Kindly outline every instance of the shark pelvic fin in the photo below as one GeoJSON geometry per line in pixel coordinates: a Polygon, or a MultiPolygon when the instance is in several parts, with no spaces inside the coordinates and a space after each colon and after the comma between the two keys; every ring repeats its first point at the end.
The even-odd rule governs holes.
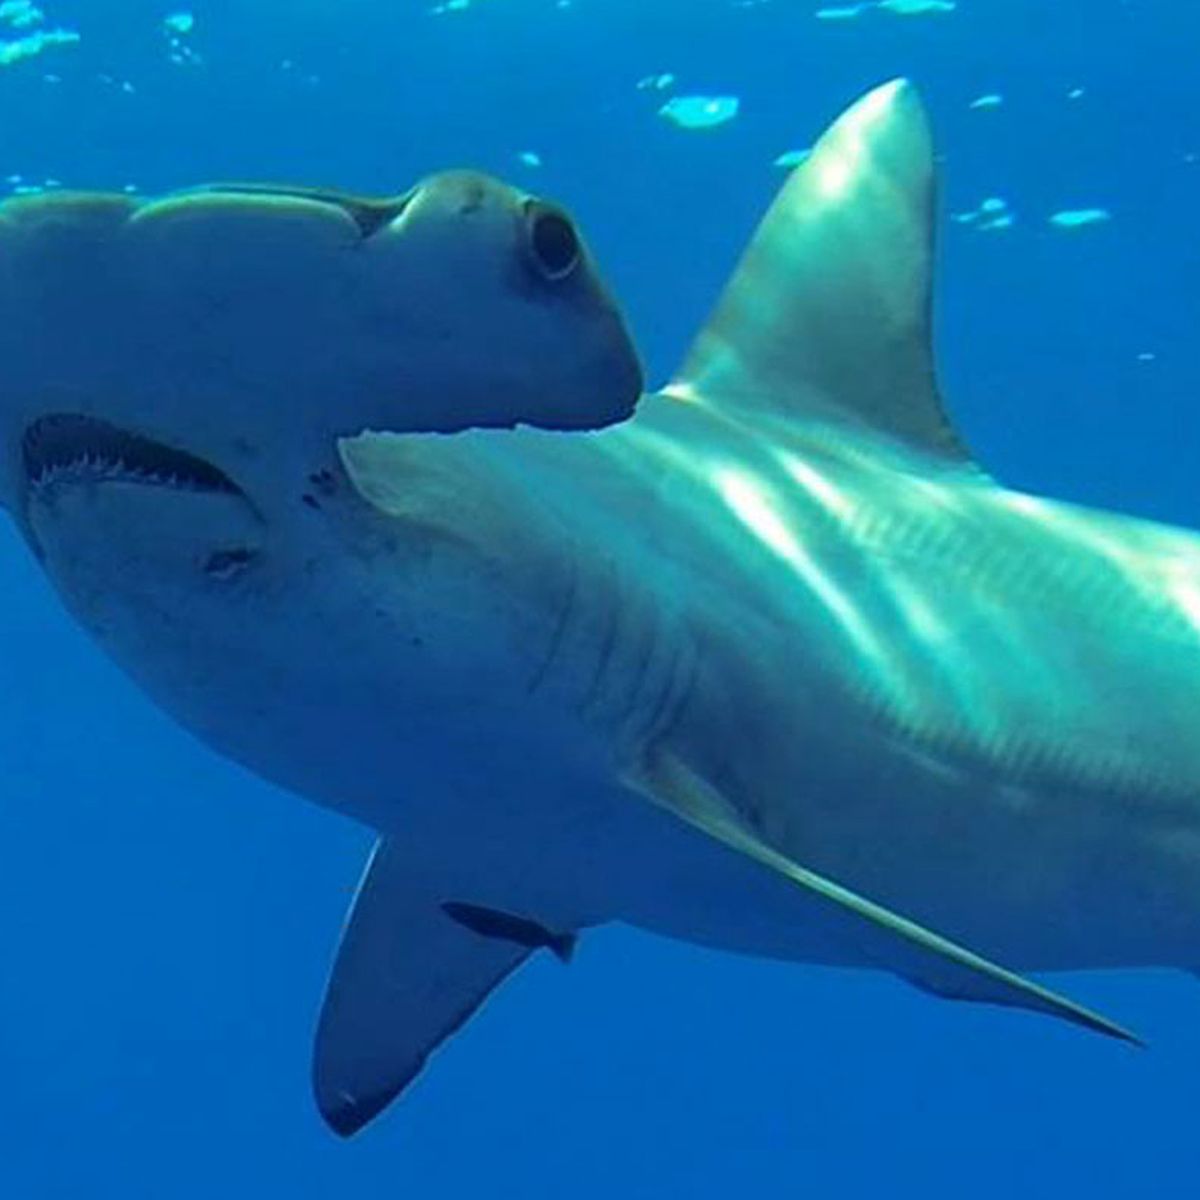
{"type": "Polygon", "coordinates": [[[937,391],[932,355],[930,309],[934,192],[932,141],[925,113],[912,85],[900,79],[873,90],[844,113],[819,140],[810,156],[794,170],[760,224],[706,326],[698,336],[668,394],[764,413],[850,421],[870,426],[922,450],[959,463],[970,457],[946,416],[937,391]]]}
{"type": "Polygon", "coordinates": [[[670,753],[659,753],[648,767],[626,781],[630,786],[696,828],[791,881],[797,888],[797,918],[819,922],[838,940],[855,947],[865,961],[893,972],[921,989],[942,997],[1021,1008],[1050,1015],[1120,1040],[1141,1045],[1140,1039],[1120,1026],[1078,1004],[996,964],[798,864],[770,847],[748,828],[718,793],[670,753]]]}
{"type": "Polygon", "coordinates": [[[444,912],[439,886],[422,873],[417,856],[382,840],[371,857],[347,921],[321,1011],[313,1063],[313,1086],[320,1113],[338,1135],[351,1136],[379,1114],[418,1075],[431,1053],[471,1017],[490,993],[533,952],[534,946],[501,937],[483,937],[444,912]]]}

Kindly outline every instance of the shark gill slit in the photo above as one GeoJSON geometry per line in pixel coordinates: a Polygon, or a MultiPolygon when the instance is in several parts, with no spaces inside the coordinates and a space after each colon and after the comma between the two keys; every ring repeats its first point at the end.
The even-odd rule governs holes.
{"type": "MultiPolygon", "coordinates": [[[[677,722],[685,702],[696,680],[698,669],[698,653],[689,635],[684,635],[669,654],[657,696],[649,707],[649,714],[635,744],[649,745],[669,737],[677,722]]],[[[660,645],[669,644],[669,639],[661,636],[656,639],[660,645]]]]}
{"type": "Polygon", "coordinates": [[[590,710],[594,713],[601,708],[604,698],[604,689],[618,635],[620,624],[620,604],[619,599],[607,606],[607,619],[605,623],[603,638],[600,645],[591,679],[583,694],[580,704],[580,713],[586,713],[590,710]]]}
{"type": "Polygon", "coordinates": [[[660,598],[644,599],[637,590],[623,587],[620,575],[610,563],[603,592],[609,599],[605,627],[595,655],[594,666],[579,709],[580,713],[606,726],[621,745],[637,754],[672,726],[694,677],[694,664],[686,638],[682,651],[675,642],[660,598]]]}
{"type": "Polygon", "coordinates": [[[527,694],[533,695],[544,685],[561,652],[565,636],[569,627],[577,600],[579,581],[578,562],[572,558],[570,580],[545,657],[532,674],[526,686],[527,694]]]}

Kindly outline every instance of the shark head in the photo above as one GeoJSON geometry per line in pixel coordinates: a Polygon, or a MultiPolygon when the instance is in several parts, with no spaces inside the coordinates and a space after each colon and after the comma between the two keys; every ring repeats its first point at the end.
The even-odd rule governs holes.
{"type": "Polygon", "coordinates": [[[163,708],[222,751],[309,797],[354,810],[404,748],[420,762],[462,760],[445,738],[473,734],[464,712],[500,719],[553,635],[553,610],[567,585],[561,563],[537,555],[496,476],[444,471],[438,449],[478,435],[552,437],[624,423],[641,396],[641,371],[629,335],[570,216],[559,207],[479,174],[457,171],[433,176],[398,198],[370,199],[313,191],[226,187],[143,201],[121,196],[53,196],[0,204],[0,497],[73,615],[163,708]],[[412,455],[408,489],[423,507],[408,520],[381,521],[359,492],[341,447],[366,437],[396,439],[412,455]]]}
{"type": "Polygon", "coordinates": [[[0,499],[43,555],[56,539],[163,541],[159,548],[229,566],[222,547],[243,544],[257,527],[298,515],[337,465],[336,440],[368,429],[447,433],[477,427],[596,428],[628,417],[641,390],[641,373],[629,336],[570,217],[560,208],[475,172],[436,174],[397,198],[370,199],[320,191],[249,186],[205,189],[151,201],[105,195],[37,197],[0,204],[0,347],[5,399],[0,418],[0,499]]]}

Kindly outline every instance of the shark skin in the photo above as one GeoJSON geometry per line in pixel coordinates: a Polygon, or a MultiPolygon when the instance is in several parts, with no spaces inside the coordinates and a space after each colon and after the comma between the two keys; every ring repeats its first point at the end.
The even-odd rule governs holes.
{"type": "Polygon", "coordinates": [[[566,216],[476,176],[437,177],[403,204],[276,189],[219,191],[142,206],[103,197],[0,206],[0,358],[5,374],[0,494],[71,611],[156,702],[214,748],[306,798],[366,822],[381,834],[344,931],[317,1032],[313,1090],[331,1128],[352,1135],[404,1091],[431,1055],[530,954],[611,920],[738,952],[891,972],[940,996],[1030,1008],[1130,1041],[1131,1033],[1015,972],[1194,964],[1200,940],[1200,750],[1191,728],[1200,699],[1200,536],[1007,490],[974,465],[937,396],[930,339],[934,159],[926,120],[912,86],[897,81],[870,92],[834,124],[784,186],[675,379],[640,398],[636,355],[566,216]],[[84,327],[85,365],[69,356],[68,317],[84,327]]]}

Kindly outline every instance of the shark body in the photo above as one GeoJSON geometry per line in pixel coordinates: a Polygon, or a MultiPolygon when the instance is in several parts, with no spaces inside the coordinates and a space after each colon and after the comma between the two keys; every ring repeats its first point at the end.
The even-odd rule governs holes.
{"type": "Polygon", "coordinates": [[[1109,966],[1193,966],[1200,938],[1200,538],[1188,532],[1006,491],[971,462],[936,396],[929,339],[932,172],[928,127],[911,87],[894,83],[869,94],[832,127],[782,191],[676,379],[642,397],[634,352],[566,217],[471,175],[440,178],[403,204],[272,192],[219,192],[146,209],[94,198],[0,206],[0,311],[34,315],[5,323],[5,502],[71,609],[156,701],[211,745],[272,780],[373,826],[381,836],[344,934],[318,1030],[314,1080],[320,1111],[344,1135],[375,1117],[505,976],[543,945],[566,957],[578,930],[615,919],[729,950],[892,971],[939,995],[1025,1006],[1124,1038],[1121,1028],[1012,972],[1109,966]],[[73,291],[109,279],[143,300],[131,335],[128,296],[81,355],[54,354],[64,317],[88,310],[73,291]],[[251,328],[273,302],[249,282],[266,278],[288,319],[251,328]],[[175,284],[160,282],[157,253],[175,264],[175,284]]]}

